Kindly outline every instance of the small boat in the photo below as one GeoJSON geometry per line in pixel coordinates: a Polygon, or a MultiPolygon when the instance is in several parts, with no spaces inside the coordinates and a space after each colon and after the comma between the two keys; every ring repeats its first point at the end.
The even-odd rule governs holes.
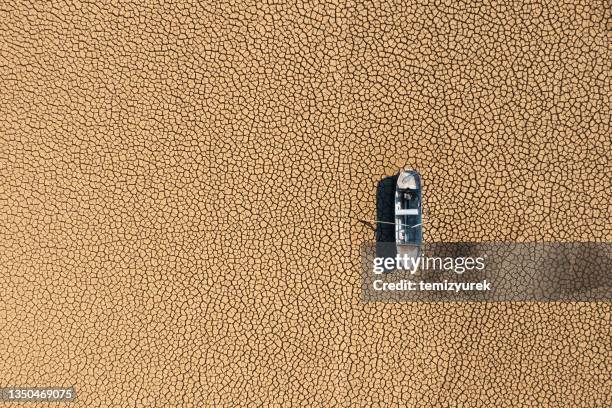
{"type": "Polygon", "coordinates": [[[395,230],[396,244],[399,246],[412,246],[420,247],[423,233],[422,228],[422,210],[421,179],[419,173],[413,170],[407,169],[402,169],[398,176],[395,193],[395,230]]]}

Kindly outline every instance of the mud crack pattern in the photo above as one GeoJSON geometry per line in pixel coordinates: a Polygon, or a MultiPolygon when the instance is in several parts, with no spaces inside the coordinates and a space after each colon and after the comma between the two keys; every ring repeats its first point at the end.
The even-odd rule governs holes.
{"type": "Polygon", "coordinates": [[[368,304],[360,302],[359,244],[375,237],[359,220],[375,217],[376,183],[405,164],[422,171],[427,204],[427,241],[611,241],[610,215],[609,6],[604,2],[572,0],[568,2],[319,2],[38,2],[4,1],[0,10],[0,302],[0,384],[4,386],[75,385],[79,407],[140,406],[240,406],[605,407],[611,405],[610,305],[536,303],[368,304]]]}

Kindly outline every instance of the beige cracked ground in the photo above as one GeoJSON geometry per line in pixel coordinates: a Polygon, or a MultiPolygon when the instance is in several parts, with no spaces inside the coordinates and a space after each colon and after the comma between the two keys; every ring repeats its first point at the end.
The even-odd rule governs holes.
{"type": "Polygon", "coordinates": [[[375,217],[376,183],[406,164],[422,172],[429,211],[425,239],[432,241],[610,241],[610,96],[609,8],[605,2],[571,0],[567,2],[417,3],[412,1],[323,3],[193,2],[2,2],[0,19],[0,386],[76,386],[76,407],[264,406],[425,407],[606,407],[611,405],[610,303],[417,303],[379,304],[360,301],[359,244],[374,238],[372,231],[356,220],[375,217]]]}

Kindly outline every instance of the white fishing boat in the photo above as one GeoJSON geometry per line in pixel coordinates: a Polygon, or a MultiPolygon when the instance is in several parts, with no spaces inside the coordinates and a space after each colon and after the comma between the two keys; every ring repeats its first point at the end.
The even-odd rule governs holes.
{"type": "Polygon", "coordinates": [[[422,200],[421,179],[419,173],[413,170],[407,169],[402,169],[399,174],[395,192],[395,229],[396,245],[403,246],[419,247],[422,242],[422,200]]]}

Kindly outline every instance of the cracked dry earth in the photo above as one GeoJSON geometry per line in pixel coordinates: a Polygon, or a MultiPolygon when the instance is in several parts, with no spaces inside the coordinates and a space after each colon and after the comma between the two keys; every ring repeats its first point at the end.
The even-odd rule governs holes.
{"type": "Polygon", "coordinates": [[[372,231],[356,220],[375,217],[376,183],[406,164],[422,171],[429,214],[425,237],[428,241],[610,241],[610,96],[609,3],[603,1],[535,2],[404,2],[295,2],[41,2],[3,1],[0,10],[0,386],[76,386],[76,407],[264,406],[417,407],[607,407],[612,405],[610,303],[365,303],[360,300],[360,244],[374,239],[372,231]]]}

